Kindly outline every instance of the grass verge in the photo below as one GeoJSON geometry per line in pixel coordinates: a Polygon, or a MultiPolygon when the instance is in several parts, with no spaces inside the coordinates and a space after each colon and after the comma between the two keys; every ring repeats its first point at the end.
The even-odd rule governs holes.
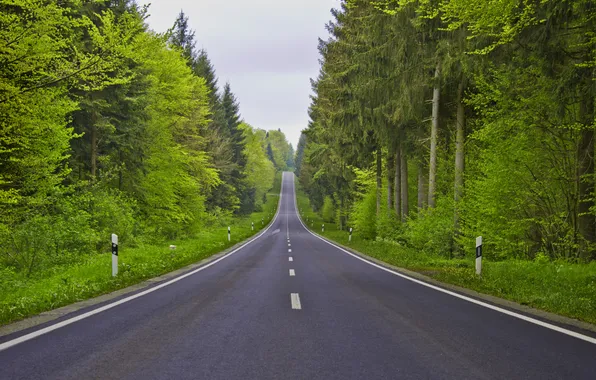
{"type": "Polygon", "coordinates": [[[317,213],[313,212],[308,199],[302,190],[297,187],[297,202],[302,218],[310,228],[329,239],[389,264],[418,272],[442,282],[452,284],[513,301],[528,306],[591,323],[596,325],[596,261],[589,264],[574,264],[563,262],[540,262],[516,260],[493,262],[483,260],[482,278],[475,275],[474,262],[475,256],[471,255],[460,259],[450,259],[426,253],[391,241],[367,240],[361,239],[355,230],[350,243],[348,231],[340,231],[335,224],[324,222],[317,213]],[[321,226],[324,223],[325,231],[321,232],[321,226]]]}
{"type": "Polygon", "coordinates": [[[98,296],[136,284],[186,266],[209,257],[257,233],[270,223],[277,210],[281,181],[277,177],[274,188],[269,192],[263,211],[253,213],[247,217],[233,219],[230,223],[232,233],[230,243],[227,238],[227,226],[220,226],[206,229],[199,232],[192,239],[164,242],[158,245],[150,244],[140,245],[134,248],[119,247],[119,274],[115,278],[111,276],[111,254],[93,254],[86,260],[72,265],[54,267],[34,277],[29,277],[4,269],[0,268],[0,325],[4,325],[39,313],[98,296]],[[176,245],[175,251],[169,248],[170,244],[176,245]],[[250,223],[254,223],[254,232],[250,223]]]}

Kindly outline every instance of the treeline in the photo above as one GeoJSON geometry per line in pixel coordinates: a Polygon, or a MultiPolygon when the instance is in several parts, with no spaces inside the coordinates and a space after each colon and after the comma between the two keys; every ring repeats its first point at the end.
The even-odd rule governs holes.
{"type": "Polygon", "coordinates": [[[371,239],[387,239],[435,254],[451,257],[474,252],[474,237],[483,235],[486,255],[494,259],[512,258],[594,260],[596,237],[594,179],[594,146],[596,75],[596,5],[588,0],[502,1],[472,0],[344,0],[327,27],[332,37],[319,43],[322,64],[319,76],[312,83],[314,94],[310,111],[311,120],[297,147],[296,165],[300,181],[314,206],[329,221],[336,221],[342,229],[354,225],[356,234],[371,239]]]}
{"type": "Polygon", "coordinates": [[[116,232],[124,243],[191,237],[199,228],[259,210],[273,184],[275,172],[292,166],[293,152],[281,131],[267,132],[253,128],[241,119],[238,103],[228,82],[221,89],[206,52],[195,49],[195,37],[182,11],[168,34],[152,32],[145,22],[148,10],[128,0],[82,1],[0,0],[0,247],[0,264],[31,273],[39,268],[72,261],[107,248],[110,234],[116,232]]]}

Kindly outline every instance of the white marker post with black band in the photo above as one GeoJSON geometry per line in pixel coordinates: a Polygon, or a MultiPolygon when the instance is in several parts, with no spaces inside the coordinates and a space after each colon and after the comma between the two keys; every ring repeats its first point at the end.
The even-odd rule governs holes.
{"type": "Polygon", "coordinates": [[[230,243],[231,239],[231,229],[229,225],[228,230],[228,240],[230,243]]]}
{"type": "Polygon", "coordinates": [[[251,228],[253,232],[254,230],[254,222],[251,222],[251,228]]]}
{"type": "Polygon", "coordinates": [[[476,274],[480,276],[481,275],[482,263],[482,236],[480,236],[476,238],[476,260],[475,264],[476,274]]]}
{"type": "Polygon", "coordinates": [[[353,230],[350,226],[349,233],[349,242],[351,242],[352,238],[352,234],[353,230]]]}
{"type": "Polygon", "coordinates": [[[322,232],[324,232],[324,224],[322,224],[322,232]]]}
{"type": "Polygon", "coordinates": [[[112,275],[113,277],[117,276],[118,272],[118,237],[115,233],[111,235],[112,245],[112,275]]]}

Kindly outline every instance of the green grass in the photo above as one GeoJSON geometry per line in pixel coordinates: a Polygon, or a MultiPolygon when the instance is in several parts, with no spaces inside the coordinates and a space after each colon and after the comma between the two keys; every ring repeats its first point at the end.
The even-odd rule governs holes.
{"type": "Polygon", "coordinates": [[[146,244],[133,248],[119,247],[119,274],[114,279],[111,275],[111,254],[91,255],[87,260],[74,265],[54,267],[29,278],[4,268],[0,268],[0,325],[5,324],[76,302],[111,292],[175,270],[209,257],[257,233],[271,221],[277,208],[281,183],[278,179],[276,185],[268,195],[268,199],[261,212],[255,212],[248,217],[232,219],[230,223],[232,233],[230,243],[227,239],[227,225],[209,228],[199,232],[192,239],[164,242],[158,245],[146,244]],[[170,243],[176,245],[175,251],[169,248],[170,243]],[[256,230],[250,229],[253,221],[256,230]]]}
{"type": "Polygon", "coordinates": [[[303,192],[297,189],[298,205],[303,220],[308,220],[308,226],[329,239],[354,249],[364,254],[393,265],[418,272],[445,283],[452,284],[513,301],[539,309],[574,318],[596,325],[596,261],[589,264],[574,264],[563,262],[540,262],[516,260],[493,262],[483,260],[482,278],[475,275],[474,263],[475,255],[459,259],[451,259],[425,253],[392,241],[380,241],[362,240],[355,231],[351,242],[348,241],[348,232],[339,230],[335,224],[325,222],[325,233],[321,232],[322,217],[312,211],[308,199],[303,192]]]}

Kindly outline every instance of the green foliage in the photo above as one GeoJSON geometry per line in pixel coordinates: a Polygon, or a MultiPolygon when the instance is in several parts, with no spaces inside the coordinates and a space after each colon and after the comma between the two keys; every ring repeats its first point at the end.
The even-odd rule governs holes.
{"type": "MultiPolygon", "coordinates": [[[[441,197],[437,199],[437,205],[435,208],[422,210],[418,215],[407,221],[403,234],[406,241],[414,248],[431,255],[440,255],[444,257],[451,257],[453,248],[453,201],[445,197],[441,197]]],[[[473,252],[468,244],[467,252],[473,252]]],[[[490,258],[490,254],[485,255],[490,258]]]]}
{"type": "Polygon", "coordinates": [[[326,196],[323,203],[323,207],[321,209],[321,216],[324,222],[334,222],[335,220],[335,208],[333,203],[333,199],[329,196],[326,196]]]}
{"type": "Polygon", "coordinates": [[[370,186],[360,201],[355,203],[353,207],[353,211],[350,219],[352,224],[354,225],[354,230],[357,231],[358,235],[368,239],[375,239],[377,235],[376,201],[376,190],[374,187],[370,186]]]}
{"type": "Polygon", "coordinates": [[[304,156],[304,152],[306,145],[306,135],[303,133],[301,133],[300,137],[296,151],[294,160],[295,162],[295,174],[300,177],[300,173],[304,156]]]}
{"type": "MultiPolygon", "coordinates": [[[[228,84],[219,96],[215,71],[205,51],[195,52],[195,38],[187,17],[181,12],[171,32],[161,35],[148,30],[145,21],[147,8],[138,7],[134,2],[16,0],[0,2],[0,86],[0,245],[0,268],[11,267],[18,276],[36,277],[59,266],[75,265],[107,250],[110,233],[118,233],[121,243],[128,246],[196,236],[200,231],[233,222],[233,214],[249,214],[255,207],[262,211],[269,206],[268,192],[274,184],[275,167],[266,159],[266,132],[241,127],[239,105],[228,84]]],[[[282,155],[291,150],[282,133],[277,130],[271,142],[282,155]]]]}
{"type": "Polygon", "coordinates": [[[321,209],[327,196],[333,197],[337,206],[343,205],[345,219],[364,231],[366,238],[395,241],[444,257],[459,257],[473,250],[475,237],[484,236],[487,258],[497,260],[525,258],[532,260],[537,255],[546,255],[551,259],[587,262],[596,258],[596,181],[594,140],[596,113],[594,10],[590,1],[532,1],[410,0],[357,1],[343,0],[329,24],[330,39],[318,41],[322,68],[312,87],[314,94],[309,111],[310,121],[297,148],[296,159],[298,178],[315,210],[321,209]],[[371,172],[364,193],[358,170],[371,172]]]}
{"type": "Polygon", "coordinates": [[[292,163],[294,153],[292,147],[288,142],[285,135],[279,130],[270,130],[267,134],[268,147],[267,148],[267,153],[269,157],[276,166],[277,170],[284,171],[289,170],[290,166],[287,165],[292,163]]]}
{"type": "Polygon", "coordinates": [[[243,123],[240,126],[243,130],[245,142],[245,153],[247,160],[245,171],[248,185],[255,190],[255,210],[259,211],[266,200],[266,195],[269,189],[272,188],[275,176],[275,168],[273,164],[268,158],[265,151],[266,136],[266,132],[262,130],[254,130],[249,124],[243,123]]]}
{"type": "Polygon", "coordinates": [[[76,107],[76,103],[66,97],[66,80],[79,74],[77,67],[86,64],[84,55],[70,56],[69,47],[73,40],[73,32],[77,22],[68,17],[68,11],[51,2],[21,0],[3,4],[0,16],[0,59],[3,63],[0,68],[0,223],[20,223],[23,214],[46,204],[46,199],[69,171],[62,163],[68,155],[69,143],[74,136],[73,129],[68,126],[68,116],[76,107]]]}

